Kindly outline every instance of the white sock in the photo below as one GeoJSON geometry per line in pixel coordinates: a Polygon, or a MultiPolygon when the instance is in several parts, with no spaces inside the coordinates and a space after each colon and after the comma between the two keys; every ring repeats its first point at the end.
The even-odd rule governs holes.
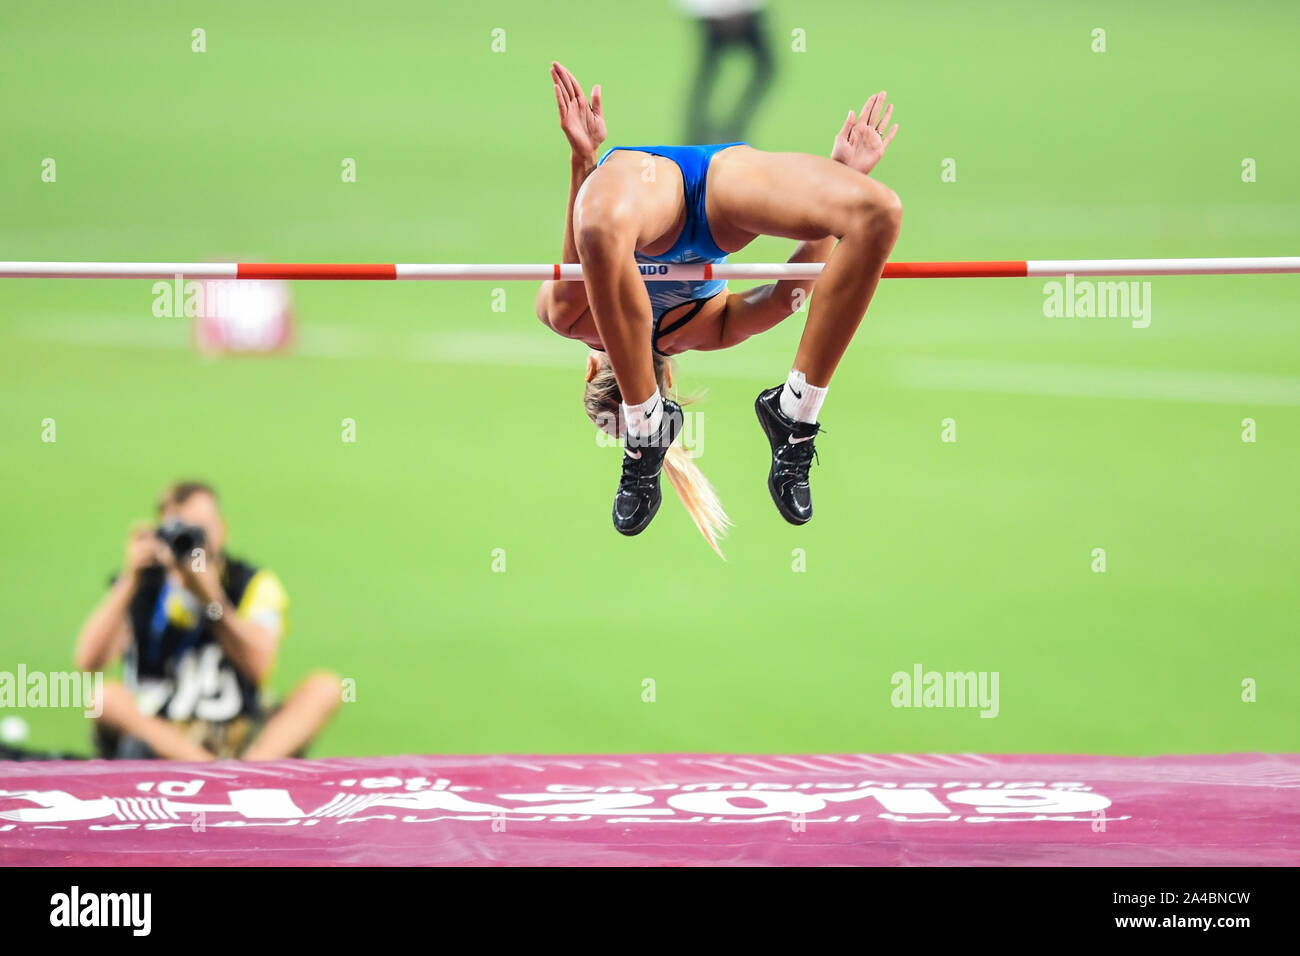
{"type": "Polygon", "coordinates": [[[622,412],[630,435],[637,437],[649,437],[657,434],[663,418],[664,403],[657,387],[652,396],[642,403],[634,405],[622,403],[622,412]]]}
{"type": "Polygon", "coordinates": [[[796,370],[792,370],[780,395],[780,408],[785,415],[793,420],[816,424],[820,410],[830,387],[817,387],[807,384],[804,373],[796,370]]]}

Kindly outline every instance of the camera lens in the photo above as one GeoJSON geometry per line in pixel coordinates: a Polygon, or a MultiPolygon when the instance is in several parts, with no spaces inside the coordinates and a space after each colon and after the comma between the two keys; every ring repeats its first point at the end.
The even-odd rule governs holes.
{"type": "Polygon", "coordinates": [[[194,549],[203,547],[206,537],[204,531],[201,527],[186,524],[182,522],[173,520],[164,523],[156,532],[157,537],[164,541],[178,558],[183,558],[191,554],[194,549]]]}

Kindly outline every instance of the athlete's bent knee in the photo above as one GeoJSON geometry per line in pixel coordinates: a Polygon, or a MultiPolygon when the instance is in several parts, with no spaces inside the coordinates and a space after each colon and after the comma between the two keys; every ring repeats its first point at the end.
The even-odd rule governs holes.
{"type": "Polygon", "coordinates": [[[882,186],[880,200],[880,213],[884,220],[896,230],[901,226],[903,211],[901,199],[892,189],[882,186]]]}
{"type": "Polygon", "coordinates": [[[847,231],[871,235],[891,234],[896,236],[901,227],[902,215],[902,201],[893,190],[876,181],[868,179],[863,182],[849,202],[847,231]]]}
{"type": "Polygon", "coordinates": [[[589,199],[574,208],[574,239],[581,259],[604,254],[619,254],[636,245],[636,224],[633,211],[626,203],[608,201],[604,199],[589,199]]]}

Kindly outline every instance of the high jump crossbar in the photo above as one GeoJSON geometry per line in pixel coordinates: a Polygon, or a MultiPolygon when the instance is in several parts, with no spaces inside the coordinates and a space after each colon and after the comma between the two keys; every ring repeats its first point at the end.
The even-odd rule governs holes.
{"type": "MultiPolygon", "coordinates": [[[[581,281],[583,274],[581,264],[429,264],[88,262],[0,261],[0,278],[159,279],[174,278],[244,280],[546,280],[581,281]]],[[[1261,274],[1300,273],[1300,256],[1284,257],[1100,259],[922,262],[889,262],[884,268],[883,278],[1017,278],[1047,276],[1128,276],[1261,274]]],[[[814,279],[821,273],[824,263],[715,264],[638,264],[646,281],[673,281],[814,279]]]]}

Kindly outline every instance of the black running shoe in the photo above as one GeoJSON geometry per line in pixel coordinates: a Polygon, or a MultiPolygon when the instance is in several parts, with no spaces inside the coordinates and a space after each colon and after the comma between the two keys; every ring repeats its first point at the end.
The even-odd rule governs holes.
{"type": "Polygon", "coordinates": [[[814,437],[820,429],[820,424],[794,421],[781,411],[779,399],[784,385],[779,385],[760,393],[755,403],[756,414],[771,446],[772,462],[768,480],[770,494],[780,514],[789,522],[796,525],[806,524],[811,518],[813,510],[808,476],[810,466],[815,456],[814,437]]]}
{"type": "Polygon", "coordinates": [[[683,413],[679,404],[663,398],[664,410],[658,434],[639,438],[626,433],[621,477],[612,512],[614,527],[622,534],[630,536],[638,534],[646,528],[657,512],[661,503],[660,476],[664,459],[670,446],[680,433],[683,425],[683,413]]]}

